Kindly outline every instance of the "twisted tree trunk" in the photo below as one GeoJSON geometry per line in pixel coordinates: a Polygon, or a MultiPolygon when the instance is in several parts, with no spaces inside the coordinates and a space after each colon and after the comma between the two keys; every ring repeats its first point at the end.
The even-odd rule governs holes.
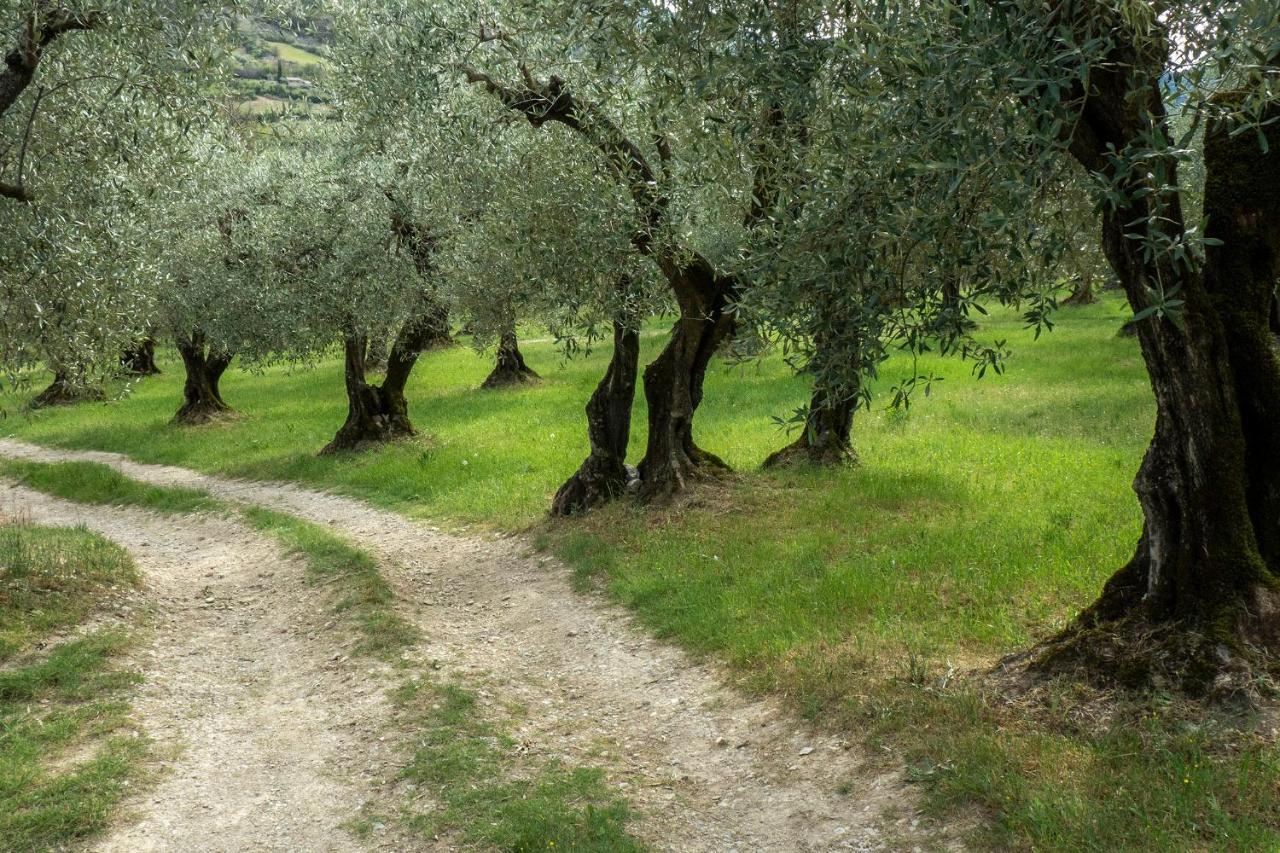
{"type": "Polygon", "coordinates": [[[155,340],[149,337],[140,341],[132,348],[124,352],[121,357],[121,366],[131,374],[139,376],[149,376],[158,375],[162,372],[155,363],[155,340]]]}
{"type": "Polygon", "coordinates": [[[568,516],[588,511],[623,494],[629,482],[628,470],[625,463],[628,446],[639,359],[639,334],[633,322],[614,322],[614,348],[608,368],[586,407],[590,453],[578,470],[556,493],[552,507],[552,515],[568,516]]]}
{"type": "MultiPolygon", "coordinates": [[[[661,182],[645,154],[597,104],[578,100],[559,77],[553,76],[544,82],[536,80],[528,68],[522,68],[523,85],[505,86],[490,75],[470,67],[462,67],[468,81],[482,85],[508,108],[521,113],[536,128],[555,121],[579,134],[599,150],[608,165],[631,194],[641,225],[631,239],[638,252],[655,260],[680,308],[680,319],[664,352],[644,371],[645,394],[649,404],[649,439],[646,455],[640,465],[642,501],[670,497],[701,473],[727,467],[721,460],[697,447],[692,436],[693,415],[702,398],[705,370],[718,345],[733,334],[734,320],[729,308],[739,285],[737,278],[717,274],[708,260],[693,250],[656,239],[666,222],[669,199],[662,191],[661,182]]],[[[762,214],[768,205],[765,191],[758,191],[749,217],[762,214]]],[[[664,140],[657,145],[659,157],[665,162],[671,154],[664,140]]]]}
{"type": "Polygon", "coordinates": [[[675,291],[681,315],[675,325],[669,343],[644,372],[644,392],[647,400],[649,429],[646,453],[639,466],[641,482],[639,496],[643,502],[671,498],[697,479],[728,469],[727,463],[697,446],[693,436],[693,417],[703,398],[706,370],[714,353],[734,333],[735,317],[728,308],[737,288],[737,279],[718,276],[706,261],[697,256],[677,267],[670,258],[663,258],[663,265],[671,267],[667,276],[675,291]]]}
{"type": "Polygon", "coordinates": [[[351,335],[344,340],[345,366],[345,381],[348,399],[348,414],[346,420],[333,439],[320,453],[325,454],[358,449],[414,436],[416,432],[409,417],[406,388],[421,352],[438,339],[439,329],[433,314],[429,310],[425,315],[407,322],[399,332],[388,356],[385,376],[380,386],[367,382],[367,337],[351,335]]]}
{"type": "MultiPolygon", "coordinates": [[[[1232,138],[1224,127],[1211,122],[1206,135],[1205,235],[1222,242],[1209,247],[1203,268],[1153,259],[1143,250],[1147,227],[1185,230],[1177,194],[1145,192],[1148,169],[1121,175],[1110,153],[1143,143],[1153,122],[1165,123],[1160,77],[1164,64],[1139,35],[1130,42],[1120,39],[1105,62],[1091,67],[1091,91],[1070,141],[1070,152],[1087,167],[1108,175],[1125,189],[1126,203],[1103,214],[1103,247],[1136,313],[1149,306],[1149,282],[1177,285],[1184,304],[1179,323],[1153,316],[1135,325],[1157,404],[1156,432],[1133,485],[1144,511],[1144,529],[1133,559],[1108,582],[1100,598],[1063,633],[1038,649],[1038,667],[1082,666],[1095,677],[1137,685],[1172,682],[1194,692],[1250,691],[1255,667],[1280,648],[1280,429],[1280,371],[1268,332],[1269,301],[1280,270],[1280,122],[1280,108],[1271,107],[1266,131],[1271,151],[1264,153],[1252,132],[1232,138]]],[[[1152,162],[1152,183],[1176,187],[1176,161],[1170,156],[1152,162]]]]}
{"type": "Polygon", "coordinates": [[[184,403],[173,418],[173,423],[187,425],[201,425],[233,415],[235,411],[222,400],[219,387],[220,380],[235,354],[208,345],[203,333],[195,329],[189,336],[179,336],[176,340],[176,346],[183,360],[185,372],[184,393],[184,403]]]}
{"type": "Polygon", "coordinates": [[[540,378],[538,374],[527,366],[518,345],[518,339],[513,326],[501,333],[497,349],[495,367],[481,385],[483,389],[492,390],[536,381],[540,378]]]}

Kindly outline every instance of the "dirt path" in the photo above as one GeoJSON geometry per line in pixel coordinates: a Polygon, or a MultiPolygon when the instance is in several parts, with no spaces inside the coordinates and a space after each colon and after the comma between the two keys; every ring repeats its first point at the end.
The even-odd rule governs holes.
{"type": "MultiPolygon", "coordinates": [[[[625,610],[573,593],[563,565],[531,554],[520,540],[457,537],[355,500],[284,484],[228,480],[174,467],[139,464],[115,454],[45,449],[13,440],[0,440],[0,455],[36,461],[96,460],[147,483],[201,488],[224,500],[271,507],[333,528],[376,555],[405,606],[403,612],[424,630],[423,658],[505,700],[518,702],[529,710],[516,735],[533,751],[580,765],[601,766],[638,810],[634,830],[657,849],[675,851],[808,851],[881,849],[915,835],[908,792],[897,775],[868,771],[857,748],[809,730],[772,701],[750,699],[727,687],[715,671],[636,629],[625,610]]],[[[205,529],[203,521],[168,533],[152,524],[147,537],[173,558],[171,587],[189,599],[212,564],[226,565],[227,578],[254,575],[263,563],[233,552],[240,528],[205,529]],[[205,535],[197,545],[188,536],[205,535]]],[[[245,607],[202,616],[210,643],[270,643],[278,628],[251,625],[253,609],[269,595],[261,589],[245,607]],[[256,641],[238,639],[253,631],[256,641]]],[[[277,707],[297,723],[322,726],[328,704],[320,694],[296,707],[277,707]]],[[[271,682],[304,683],[316,676],[303,654],[294,673],[283,651],[280,671],[271,682]]],[[[210,678],[191,671],[191,688],[218,693],[221,681],[238,684],[236,669],[210,678]]],[[[143,518],[135,514],[80,509],[84,518],[143,518]]],[[[226,724],[249,728],[230,707],[226,724]]],[[[315,773],[298,784],[321,785],[315,773]]],[[[332,849],[299,843],[296,849],[332,849]]]]}
{"type": "Polygon", "coordinates": [[[337,851],[361,849],[339,826],[356,814],[369,779],[379,775],[385,759],[376,735],[386,719],[382,687],[367,684],[335,660],[334,632],[323,627],[322,611],[307,602],[315,594],[302,583],[304,567],[239,524],[203,515],[172,520],[134,509],[80,506],[7,484],[0,484],[0,511],[42,524],[68,526],[82,524],[130,550],[142,574],[146,600],[155,612],[155,635],[132,663],[147,674],[134,706],[164,765],[158,785],[125,806],[125,824],[92,847],[113,853],[159,850],[244,851],[250,850],[337,851]]]}

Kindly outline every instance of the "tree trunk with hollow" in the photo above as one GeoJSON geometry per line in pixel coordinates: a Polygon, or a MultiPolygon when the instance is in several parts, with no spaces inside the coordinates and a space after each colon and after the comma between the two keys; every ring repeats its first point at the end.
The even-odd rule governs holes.
{"type": "Polygon", "coordinates": [[[183,362],[185,371],[184,394],[184,403],[173,418],[173,423],[185,425],[202,425],[234,415],[234,411],[222,398],[220,392],[220,380],[235,355],[231,353],[209,345],[201,331],[194,331],[188,336],[181,336],[176,339],[176,345],[183,362]]]}
{"type": "Polygon", "coordinates": [[[495,366],[483,383],[481,388],[491,390],[537,381],[541,377],[534,371],[528,367],[519,348],[517,335],[513,327],[501,332],[497,349],[495,366]]]}
{"type": "Polygon", "coordinates": [[[552,507],[552,515],[571,516],[608,502],[623,494],[628,484],[628,471],[625,463],[629,442],[632,410],[638,373],[639,335],[633,322],[614,322],[614,351],[607,370],[586,407],[590,453],[578,470],[556,493],[552,507]]]}
{"type": "MultiPolygon", "coordinates": [[[[1143,194],[1145,175],[1117,176],[1109,153],[1144,140],[1152,117],[1163,124],[1162,59],[1151,60],[1150,49],[1121,41],[1104,64],[1091,69],[1092,92],[1069,142],[1071,152],[1084,166],[1119,180],[1128,193],[1128,203],[1103,215],[1103,248],[1136,313],[1147,307],[1149,281],[1178,284],[1184,302],[1181,324],[1153,316],[1135,325],[1158,408],[1155,433],[1134,483],[1144,514],[1144,528],[1133,559],[1107,582],[1100,598],[1064,632],[1038,649],[1035,666],[1050,670],[1081,667],[1097,679],[1131,685],[1172,684],[1193,692],[1249,692],[1257,664],[1280,649],[1280,429],[1280,371],[1268,332],[1269,301],[1280,270],[1280,121],[1280,108],[1270,108],[1269,153],[1263,153],[1253,132],[1231,137],[1225,128],[1211,124],[1206,135],[1205,235],[1222,242],[1209,248],[1202,268],[1152,262],[1143,252],[1143,224],[1158,211],[1158,224],[1176,237],[1185,227],[1176,195],[1165,198],[1166,208],[1156,211],[1153,194],[1143,194]]],[[[1155,181],[1176,186],[1175,159],[1167,156],[1155,181]]]]}
{"type": "Polygon", "coordinates": [[[135,343],[134,347],[124,352],[121,357],[121,365],[128,373],[138,376],[148,376],[159,375],[161,371],[156,364],[155,357],[155,340],[149,337],[135,343]]]}

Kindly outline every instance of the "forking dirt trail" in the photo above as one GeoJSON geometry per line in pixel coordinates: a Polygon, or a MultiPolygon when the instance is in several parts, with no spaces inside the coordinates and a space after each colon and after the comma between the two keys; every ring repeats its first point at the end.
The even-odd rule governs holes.
{"type": "MultiPolygon", "coordinates": [[[[563,565],[532,553],[520,539],[457,536],[355,500],[289,484],[232,480],[175,467],[140,464],[113,453],[55,450],[0,438],[0,455],[34,462],[95,461],[145,483],[202,489],[227,502],[266,507],[324,525],[374,555],[399,600],[398,611],[421,629],[424,639],[411,655],[489,696],[527,709],[513,734],[526,749],[573,766],[597,766],[635,809],[631,830],[656,849],[675,851],[804,851],[897,849],[919,834],[901,774],[870,767],[859,747],[807,727],[773,701],[743,696],[713,669],[640,631],[622,608],[573,592],[563,565]]],[[[144,729],[171,752],[158,785],[129,804],[122,825],[97,847],[104,850],[333,850],[390,848],[393,843],[358,839],[340,829],[400,760],[380,733],[389,723],[388,680],[366,664],[336,654],[335,630],[315,588],[304,586],[304,565],[241,523],[207,514],[162,518],[139,510],[76,505],[12,486],[1,486],[0,508],[45,524],[85,524],[133,553],[158,614],[156,636],[138,660],[146,679],[135,707],[144,729]]]]}

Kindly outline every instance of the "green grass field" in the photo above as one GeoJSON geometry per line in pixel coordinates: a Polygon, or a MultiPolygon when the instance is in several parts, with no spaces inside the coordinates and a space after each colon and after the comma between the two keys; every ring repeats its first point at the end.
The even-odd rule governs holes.
{"type": "Polygon", "coordinates": [[[323,57],[296,46],[283,42],[267,41],[267,46],[275,50],[281,59],[286,62],[295,63],[299,65],[317,65],[324,66],[328,64],[328,60],[323,57]]]}
{"type": "MultiPolygon", "coordinates": [[[[171,362],[164,376],[142,381],[120,402],[26,416],[13,396],[0,431],[49,445],[116,450],[136,458],[249,477],[292,479],[340,490],[411,515],[504,529],[533,530],[543,546],[566,559],[584,583],[628,604],[653,631],[727,663],[749,688],[776,692],[825,724],[868,733],[892,760],[907,762],[941,814],[977,810],[983,844],[1046,849],[1273,848],[1280,843],[1279,762],[1274,747],[1215,730],[1210,720],[1187,730],[1185,709],[1126,705],[1114,725],[1081,726],[1013,711],[941,674],[986,666],[1054,630],[1095,596],[1105,578],[1129,557],[1140,530],[1140,513],[1129,485],[1152,430],[1153,404],[1134,340],[1115,337],[1128,311],[1117,301],[1059,313],[1057,329],[1036,342],[1010,312],[983,319],[982,335],[1009,340],[1015,351],[1006,375],[976,381],[965,363],[927,359],[920,366],[945,378],[906,412],[860,412],[854,430],[862,465],[838,471],[759,472],[759,463],[786,438],[770,421],[807,401],[807,388],[776,356],[744,367],[713,363],[696,428],[699,442],[741,472],[672,509],[643,510],[623,504],[572,522],[550,522],[544,517],[552,494],[587,453],[582,410],[608,359],[605,351],[563,365],[551,343],[526,343],[525,357],[546,379],[537,386],[495,393],[477,391],[490,362],[462,347],[423,356],[409,390],[419,440],[357,456],[317,457],[346,414],[338,359],[309,370],[229,374],[223,395],[245,418],[195,431],[167,425],[179,402],[181,377],[171,362]]],[[[880,392],[909,375],[910,361],[896,356],[883,368],[880,392]]],[[[631,457],[643,454],[643,397],[637,407],[631,457]]],[[[643,358],[655,356],[663,337],[646,336],[643,358]]]]}
{"type": "Polygon", "coordinates": [[[127,632],[117,628],[101,628],[70,637],[57,636],[86,620],[93,611],[139,581],[133,563],[121,549],[84,530],[49,528],[0,519],[0,852],[59,849],[101,831],[131,784],[140,777],[145,743],[128,719],[127,689],[137,681],[137,675],[122,668],[115,659],[131,643],[127,632]]]}

